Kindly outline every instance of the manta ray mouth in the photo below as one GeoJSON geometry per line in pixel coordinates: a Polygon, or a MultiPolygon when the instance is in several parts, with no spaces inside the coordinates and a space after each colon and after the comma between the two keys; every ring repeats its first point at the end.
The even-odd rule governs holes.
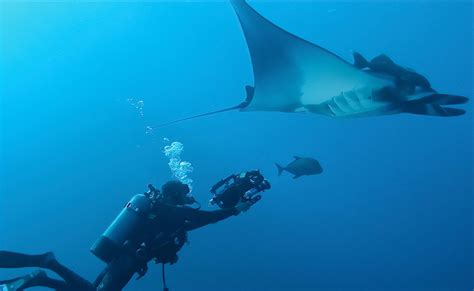
{"type": "Polygon", "coordinates": [[[469,101],[468,97],[445,94],[439,94],[435,93],[425,97],[418,99],[406,102],[403,106],[403,112],[415,114],[446,117],[463,115],[467,112],[463,109],[448,107],[445,105],[459,105],[467,103],[469,101]]]}

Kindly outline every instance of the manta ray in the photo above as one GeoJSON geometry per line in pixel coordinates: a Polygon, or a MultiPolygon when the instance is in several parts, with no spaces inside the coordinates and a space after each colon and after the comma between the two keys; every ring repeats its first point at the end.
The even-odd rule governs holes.
{"type": "Polygon", "coordinates": [[[247,99],[237,106],[181,119],[163,125],[231,110],[250,111],[305,112],[336,118],[344,118],[377,116],[401,113],[438,116],[456,116],[464,114],[464,110],[445,106],[468,102],[466,97],[437,93],[423,76],[396,64],[388,56],[382,55],[368,62],[359,53],[354,53],[355,64],[350,63],[333,53],[315,44],[305,40],[284,30],[263,17],[243,0],[231,0],[230,2],[235,10],[246,40],[253,68],[254,86],[246,86],[247,99]]]}

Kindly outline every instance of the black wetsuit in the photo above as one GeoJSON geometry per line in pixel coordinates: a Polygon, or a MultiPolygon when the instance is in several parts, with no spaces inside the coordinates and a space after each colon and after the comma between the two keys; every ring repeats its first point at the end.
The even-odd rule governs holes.
{"type": "Polygon", "coordinates": [[[186,232],[227,218],[238,213],[234,208],[212,211],[208,211],[198,210],[187,207],[180,207],[157,204],[153,212],[156,216],[146,228],[151,231],[143,232],[142,236],[138,235],[136,243],[143,242],[150,246],[145,248],[144,258],[138,258],[134,252],[126,253],[108,265],[107,270],[101,279],[97,289],[103,291],[115,290],[121,290],[128,282],[135,272],[143,268],[146,263],[155,258],[164,263],[174,263],[175,258],[169,258],[174,254],[169,252],[169,249],[178,251],[184,243],[186,236],[186,232]]]}
{"type": "MultiPolygon", "coordinates": [[[[177,259],[175,255],[185,242],[188,231],[222,220],[238,213],[234,208],[212,211],[197,210],[187,207],[180,207],[158,204],[155,208],[153,214],[156,215],[136,238],[135,243],[146,242],[142,258],[131,249],[109,264],[93,283],[87,281],[54,259],[45,264],[45,255],[28,255],[0,250],[0,268],[40,267],[50,269],[62,277],[64,281],[52,279],[46,276],[33,280],[24,289],[32,287],[41,286],[63,291],[81,290],[85,291],[89,290],[114,291],[120,290],[125,287],[135,272],[142,270],[150,260],[154,258],[163,263],[174,263],[177,259]]],[[[16,279],[0,281],[0,282],[1,283],[8,283],[16,279]]]]}

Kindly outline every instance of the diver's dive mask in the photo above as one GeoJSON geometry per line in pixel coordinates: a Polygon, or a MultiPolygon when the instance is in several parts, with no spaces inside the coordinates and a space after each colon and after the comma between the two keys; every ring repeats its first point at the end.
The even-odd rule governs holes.
{"type": "Polygon", "coordinates": [[[183,205],[191,205],[196,204],[196,208],[195,206],[194,209],[199,209],[201,208],[201,204],[189,193],[184,197],[183,202],[182,206],[183,205]]]}
{"type": "Polygon", "coordinates": [[[176,198],[179,202],[178,205],[184,205],[193,204],[197,202],[194,197],[190,194],[190,190],[189,185],[182,183],[181,184],[181,188],[174,194],[176,198]]]}
{"type": "Polygon", "coordinates": [[[171,200],[174,204],[179,205],[188,205],[196,203],[200,206],[200,205],[190,193],[190,189],[188,185],[183,183],[179,181],[169,181],[162,186],[162,191],[156,189],[153,185],[149,184],[148,186],[149,190],[145,194],[152,200],[156,202],[168,200],[171,200]]]}

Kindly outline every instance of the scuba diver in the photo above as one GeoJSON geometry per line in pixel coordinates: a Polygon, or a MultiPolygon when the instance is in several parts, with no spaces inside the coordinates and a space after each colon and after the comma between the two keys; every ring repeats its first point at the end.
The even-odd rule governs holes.
{"type": "Polygon", "coordinates": [[[208,211],[200,210],[200,205],[190,194],[189,186],[178,181],[170,181],[164,184],[161,191],[148,184],[149,190],[143,194],[137,194],[126,204],[120,213],[91,248],[92,253],[107,264],[106,268],[101,272],[92,284],[57,261],[53,253],[49,252],[41,255],[30,255],[4,251],[0,251],[0,268],[38,267],[51,270],[59,275],[63,280],[50,279],[43,270],[36,271],[25,276],[0,282],[4,286],[3,291],[23,290],[32,287],[41,286],[63,291],[78,290],[90,290],[113,291],[122,290],[136,272],[139,279],[145,275],[150,261],[162,264],[162,271],[164,290],[168,290],[166,286],[164,268],[165,264],[175,264],[178,260],[177,254],[187,241],[187,232],[217,222],[246,211],[261,198],[260,192],[270,189],[269,183],[257,169],[230,176],[220,181],[211,188],[212,198],[209,203],[219,206],[220,210],[208,211]],[[186,205],[198,204],[197,209],[186,205]]]}

